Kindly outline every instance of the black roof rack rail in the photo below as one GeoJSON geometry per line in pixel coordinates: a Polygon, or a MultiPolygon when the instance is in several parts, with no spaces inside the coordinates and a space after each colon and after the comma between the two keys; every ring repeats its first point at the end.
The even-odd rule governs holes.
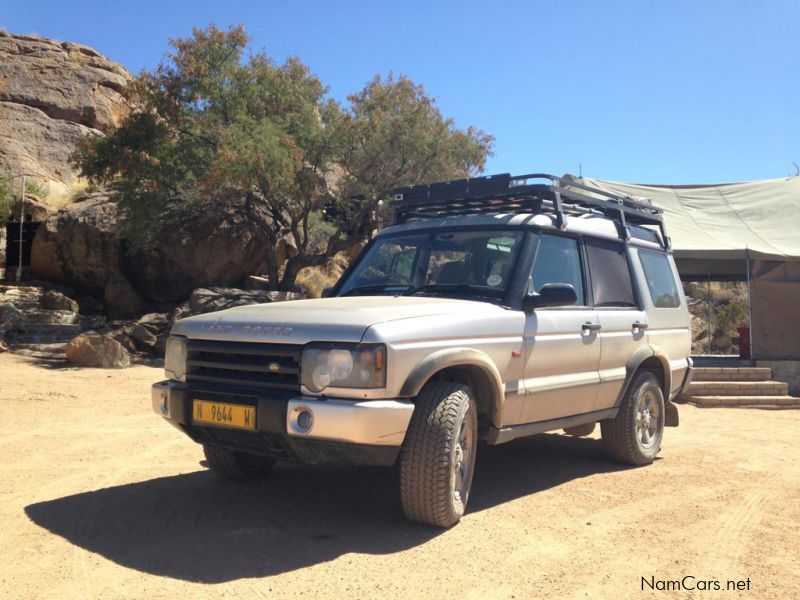
{"type": "Polygon", "coordinates": [[[645,200],[615,194],[574,180],[541,173],[514,176],[506,173],[494,175],[396,188],[391,191],[391,203],[397,224],[415,221],[464,215],[520,213],[531,214],[554,214],[557,227],[563,229],[566,225],[567,215],[598,214],[613,220],[620,237],[627,240],[630,236],[628,225],[650,225],[659,227],[664,245],[669,248],[670,243],[667,237],[661,210],[645,200]]]}

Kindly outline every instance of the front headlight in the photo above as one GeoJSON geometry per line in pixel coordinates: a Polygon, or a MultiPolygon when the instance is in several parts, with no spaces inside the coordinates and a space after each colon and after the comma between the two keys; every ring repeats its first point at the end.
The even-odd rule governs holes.
{"type": "Polygon", "coordinates": [[[166,376],[177,381],[186,382],[187,338],[180,336],[171,336],[167,339],[165,358],[165,368],[166,376]]]}
{"type": "Polygon", "coordinates": [[[386,387],[386,347],[382,344],[357,344],[313,343],[307,345],[303,350],[301,370],[303,385],[314,393],[322,392],[326,387],[366,389],[386,387]]]}

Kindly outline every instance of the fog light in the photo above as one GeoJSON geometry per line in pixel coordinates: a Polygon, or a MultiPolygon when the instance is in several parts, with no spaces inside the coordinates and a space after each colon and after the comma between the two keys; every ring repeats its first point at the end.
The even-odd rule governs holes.
{"type": "Polygon", "coordinates": [[[299,413],[297,420],[298,428],[305,430],[310,430],[313,423],[313,418],[311,413],[307,411],[303,411],[299,413]]]}
{"type": "Polygon", "coordinates": [[[312,411],[306,406],[297,406],[293,408],[289,418],[290,425],[295,432],[301,434],[306,434],[313,428],[314,420],[312,411]]]}

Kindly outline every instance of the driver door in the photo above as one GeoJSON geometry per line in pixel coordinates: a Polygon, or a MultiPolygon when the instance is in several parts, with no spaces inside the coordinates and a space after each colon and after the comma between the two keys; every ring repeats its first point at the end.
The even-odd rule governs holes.
{"type": "Polygon", "coordinates": [[[597,399],[599,379],[600,346],[599,335],[600,324],[596,310],[587,305],[583,266],[579,240],[565,235],[541,234],[531,274],[530,289],[537,292],[547,283],[567,283],[575,288],[578,302],[572,306],[537,309],[525,316],[525,366],[524,379],[525,397],[520,423],[530,423],[594,411],[597,399]]]}

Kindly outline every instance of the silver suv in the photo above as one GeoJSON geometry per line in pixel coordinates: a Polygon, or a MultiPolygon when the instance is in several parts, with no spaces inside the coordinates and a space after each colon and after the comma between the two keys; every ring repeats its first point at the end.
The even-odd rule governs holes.
{"type": "Polygon", "coordinates": [[[403,509],[410,520],[447,528],[458,522],[467,507],[479,441],[497,445],[520,437],[561,429],[573,436],[589,435],[598,423],[611,458],[632,465],[650,464],[661,448],[664,426],[678,425],[677,407],[671,402],[691,380],[689,316],[659,209],[640,199],[622,198],[558,177],[501,175],[394,190],[395,225],[380,231],[325,298],[235,308],[177,321],[167,345],[166,372],[169,379],[152,386],[153,409],[203,446],[209,468],[232,479],[260,475],[278,461],[399,466],[403,509]]]}

